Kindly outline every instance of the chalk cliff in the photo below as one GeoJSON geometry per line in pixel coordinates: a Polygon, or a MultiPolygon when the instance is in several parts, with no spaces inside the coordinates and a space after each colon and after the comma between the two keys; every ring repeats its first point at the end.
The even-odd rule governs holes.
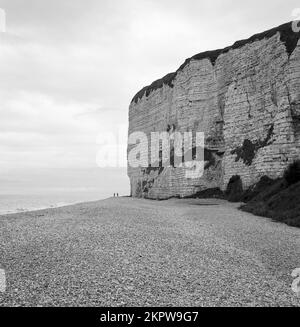
{"type": "MultiPolygon", "coordinates": [[[[162,199],[174,196],[189,196],[200,190],[217,187],[224,190],[233,175],[240,175],[245,189],[258,181],[262,175],[266,175],[272,178],[281,177],[287,165],[300,156],[300,52],[299,33],[293,32],[291,22],[254,36],[246,40],[239,41],[230,47],[223,49],[201,53],[190,58],[174,73],[172,73],[144,88],[133,98],[129,110],[129,134],[138,131],[144,132],[148,135],[155,131],[169,131],[171,127],[179,132],[194,131],[205,132],[205,172],[201,178],[186,178],[184,168],[164,167],[133,168],[128,165],[128,175],[130,179],[132,196],[162,199]]],[[[128,146],[128,152],[133,147],[128,146]]]]}

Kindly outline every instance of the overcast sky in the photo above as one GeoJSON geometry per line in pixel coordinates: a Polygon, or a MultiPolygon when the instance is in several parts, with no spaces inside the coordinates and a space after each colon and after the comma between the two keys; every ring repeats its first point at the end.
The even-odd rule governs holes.
{"type": "MultiPolygon", "coordinates": [[[[299,1],[287,0],[250,1],[230,0],[188,0],[182,1],[167,0],[0,0],[0,7],[6,11],[6,33],[0,33],[0,190],[13,183],[23,175],[52,170],[51,182],[57,171],[57,181],[62,171],[69,170],[69,181],[77,179],[80,185],[84,185],[85,177],[79,178],[77,171],[97,171],[98,176],[114,176],[109,187],[119,187],[125,190],[128,186],[126,169],[105,170],[97,168],[96,157],[101,148],[97,141],[101,133],[110,132],[117,133],[118,127],[127,125],[128,106],[135,93],[144,86],[178,68],[186,58],[202,51],[224,47],[234,42],[291,20],[293,8],[300,7],[299,1]]],[[[25,180],[30,184],[30,176],[25,180]]],[[[124,145],[127,140],[122,138],[124,145]]]]}

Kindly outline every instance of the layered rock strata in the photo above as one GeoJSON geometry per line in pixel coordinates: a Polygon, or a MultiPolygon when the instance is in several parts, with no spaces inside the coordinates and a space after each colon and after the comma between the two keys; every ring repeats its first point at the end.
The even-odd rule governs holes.
{"type": "MultiPolygon", "coordinates": [[[[129,135],[134,132],[145,132],[149,137],[151,132],[205,132],[205,168],[203,176],[196,178],[186,178],[185,167],[174,167],[170,165],[162,167],[142,167],[134,168],[128,165],[128,175],[130,179],[132,196],[156,199],[163,199],[175,196],[184,197],[205,189],[214,188],[226,189],[228,182],[233,175],[240,175],[245,189],[255,183],[264,175],[274,178],[281,177],[287,165],[300,156],[300,52],[299,33],[293,32],[291,22],[270,30],[253,36],[247,40],[239,41],[232,46],[224,49],[202,53],[188,59],[176,72],[172,73],[144,88],[133,98],[129,110],[129,135]]],[[[128,152],[132,150],[133,145],[129,145],[128,152]]]]}

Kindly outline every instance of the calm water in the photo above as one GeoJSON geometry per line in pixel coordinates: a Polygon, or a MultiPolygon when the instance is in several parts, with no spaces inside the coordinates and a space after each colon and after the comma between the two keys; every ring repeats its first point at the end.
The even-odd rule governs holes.
{"type": "Polygon", "coordinates": [[[101,200],[110,197],[117,192],[121,195],[129,195],[129,181],[126,173],[126,169],[121,168],[109,169],[92,168],[82,169],[50,169],[25,170],[8,172],[0,172],[0,214],[20,212],[62,206],[76,203],[101,200]]]}
{"type": "Polygon", "coordinates": [[[91,201],[95,201],[110,197],[111,195],[104,192],[62,192],[58,194],[29,194],[31,195],[23,194],[16,194],[4,195],[0,194],[0,215],[4,214],[36,210],[47,208],[56,207],[72,204],[83,202],[91,201]]]}

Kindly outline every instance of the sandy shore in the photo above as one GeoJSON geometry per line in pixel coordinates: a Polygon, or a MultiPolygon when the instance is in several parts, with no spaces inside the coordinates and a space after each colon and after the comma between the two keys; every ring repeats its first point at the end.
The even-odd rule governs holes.
{"type": "Polygon", "coordinates": [[[7,281],[6,293],[0,293],[0,306],[187,306],[300,306],[300,299],[291,291],[291,271],[300,266],[300,230],[236,210],[236,206],[220,200],[172,200],[159,202],[126,198],[114,198],[107,200],[33,212],[10,215],[0,217],[0,268],[4,270],[7,281]]]}

